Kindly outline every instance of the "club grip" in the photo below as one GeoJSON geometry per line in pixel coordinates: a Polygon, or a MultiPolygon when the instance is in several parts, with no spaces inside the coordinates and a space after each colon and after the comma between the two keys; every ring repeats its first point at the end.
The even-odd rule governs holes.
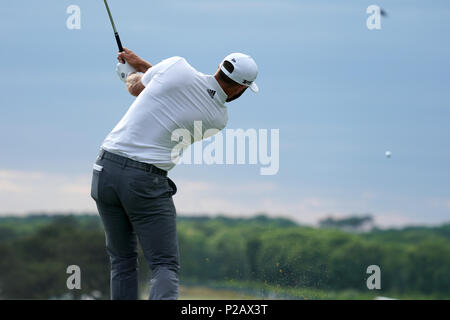
{"type": "Polygon", "coordinates": [[[123,52],[124,51],[122,45],[120,38],[117,32],[115,34],[116,41],[119,49],[119,52],[123,52]]]}

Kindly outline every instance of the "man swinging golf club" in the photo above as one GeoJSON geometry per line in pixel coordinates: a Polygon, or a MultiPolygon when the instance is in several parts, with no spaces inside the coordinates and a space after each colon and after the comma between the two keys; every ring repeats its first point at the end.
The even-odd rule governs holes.
{"type": "Polygon", "coordinates": [[[110,257],[111,271],[111,299],[138,299],[138,285],[137,240],[141,246],[146,260],[152,271],[149,299],[178,299],[179,250],[176,229],[176,212],[172,197],[177,191],[176,185],[166,174],[175,164],[172,152],[178,143],[172,138],[175,130],[184,129],[194,138],[194,121],[202,121],[202,138],[208,129],[222,130],[228,121],[226,103],[236,99],[248,88],[257,93],[258,87],[254,82],[258,72],[256,63],[250,56],[239,53],[230,54],[221,63],[215,75],[206,75],[197,71],[181,57],[169,58],[153,66],[129,50],[123,47],[106,0],[104,0],[119,50],[117,72],[120,79],[125,82],[130,94],[137,97],[125,115],[104,140],[94,166],[91,190],[91,196],[95,201],[105,229],[107,251],[110,257]]]}
{"type": "Polygon", "coordinates": [[[177,189],[172,180],[167,177],[167,172],[176,165],[172,160],[172,149],[180,142],[172,140],[172,133],[179,128],[187,130],[194,136],[194,121],[202,121],[202,134],[209,129],[224,129],[228,119],[226,103],[236,99],[248,88],[257,93],[258,88],[254,81],[257,76],[257,65],[250,56],[240,53],[232,53],[225,58],[214,75],[208,75],[198,72],[182,57],[171,57],[153,66],[125,47],[118,55],[119,63],[117,69],[120,79],[125,81],[130,94],[137,97],[121,120],[104,140],[94,166],[91,195],[95,201],[105,229],[107,251],[110,257],[111,269],[111,299],[138,299],[138,285],[137,240],[152,271],[149,299],[178,299],[178,287],[179,255],[176,228],[176,211],[172,198],[177,189]]]}

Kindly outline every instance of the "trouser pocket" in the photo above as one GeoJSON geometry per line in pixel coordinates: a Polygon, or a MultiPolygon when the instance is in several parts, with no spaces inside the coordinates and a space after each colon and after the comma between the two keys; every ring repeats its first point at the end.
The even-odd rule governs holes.
{"type": "Polygon", "coordinates": [[[171,179],[167,177],[170,188],[171,186],[172,192],[172,196],[176,194],[177,190],[177,186],[176,185],[171,179]]]}
{"type": "Polygon", "coordinates": [[[99,165],[95,164],[94,165],[92,178],[91,187],[91,196],[94,200],[98,201],[99,199],[99,185],[100,175],[103,169],[103,167],[99,165]]]}

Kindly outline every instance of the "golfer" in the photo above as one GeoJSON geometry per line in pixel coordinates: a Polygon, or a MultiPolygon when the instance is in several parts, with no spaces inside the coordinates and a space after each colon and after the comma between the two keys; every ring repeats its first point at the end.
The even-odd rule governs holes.
{"type": "Polygon", "coordinates": [[[224,129],[228,119],[226,103],[236,99],[248,88],[257,93],[258,88],[254,81],[257,76],[257,65],[250,56],[239,53],[230,54],[221,62],[215,75],[207,75],[197,71],[182,57],[171,57],[153,66],[126,48],[119,55],[118,73],[122,75],[130,94],[137,97],[121,120],[104,140],[94,166],[91,190],[91,196],[95,201],[104,226],[107,252],[110,258],[111,270],[111,299],[138,299],[138,256],[137,245],[139,241],[146,260],[152,271],[149,299],[178,299],[179,252],[176,228],[176,211],[172,198],[177,189],[173,181],[167,177],[167,172],[176,165],[172,160],[172,149],[180,142],[172,140],[172,133],[179,128],[187,130],[194,136],[194,121],[202,121],[202,134],[209,129],[224,129]]]}

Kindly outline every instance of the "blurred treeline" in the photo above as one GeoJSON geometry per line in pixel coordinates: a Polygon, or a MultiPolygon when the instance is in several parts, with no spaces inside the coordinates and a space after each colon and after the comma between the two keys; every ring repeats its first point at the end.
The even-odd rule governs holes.
{"type": "MultiPolygon", "coordinates": [[[[387,230],[373,229],[367,232],[350,232],[331,227],[316,228],[300,226],[287,219],[273,219],[262,216],[247,219],[194,217],[178,217],[178,224],[181,260],[181,283],[208,283],[215,281],[251,282],[284,287],[311,288],[327,291],[351,290],[366,292],[367,266],[380,265],[382,287],[380,294],[420,295],[435,298],[450,299],[450,224],[434,227],[415,227],[387,230]]],[[[56,216],[34,215],[21,218],[13,217],[0,217],[0,299],[50,299],[92,297],[103,299],[109,297],[109,269],[108,258],[105,252],[104,235],[99,218],[95,215],[78,215],[56,216]],[[78,265],[81,269],[81,290],[68,290],[66,286],[66,268],[70,265],[78,265]]],[[[142,285],[147,285],[149,272],[140,251],[140,276],[142,285]]]]}

